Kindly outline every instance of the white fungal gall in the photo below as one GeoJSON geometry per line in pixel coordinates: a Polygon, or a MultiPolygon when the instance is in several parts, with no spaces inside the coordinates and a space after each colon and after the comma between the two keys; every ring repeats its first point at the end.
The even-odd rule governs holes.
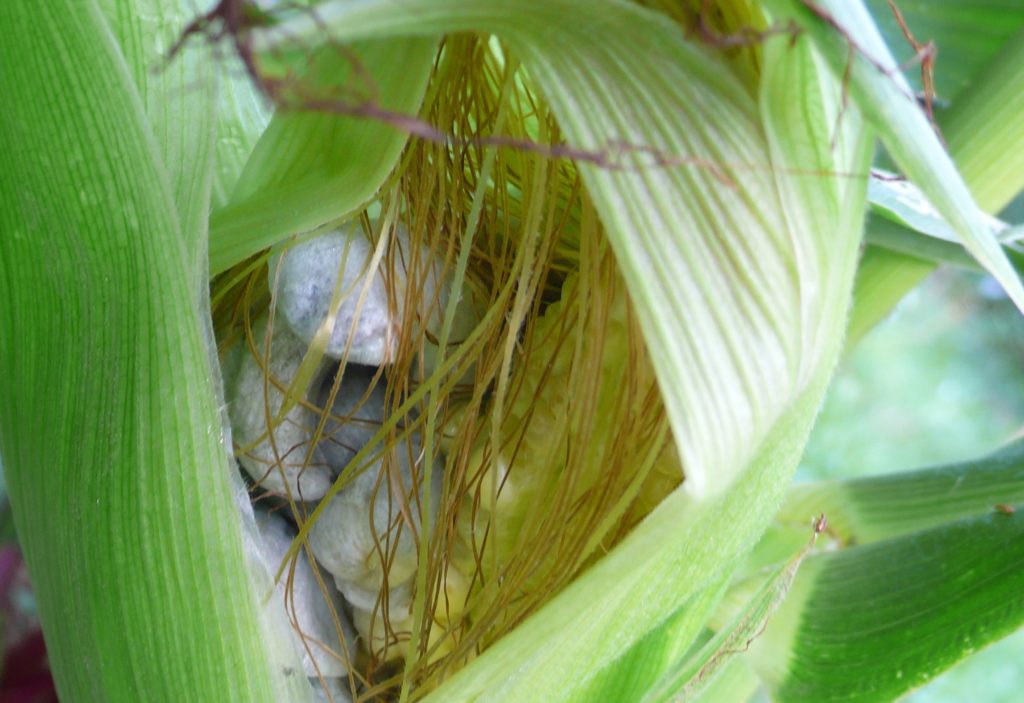
{"type": "Polygon", "coordinates": [[[330,407],[330,414],[318,444],[320,454],[327,463],[339,471],[345,468],[356,453],[366,445],[380,429],[385,416],[386,391],[383,378],[375,369],[350,364],[344,369],[334,393],[336,377],[328,377],[317,395],[317,407],[330,407]]]}
{"type": "MultiPolygon", "coordinates": [[[[406,230],[401,225],[396,226],[375,264],[375,248],[355,220],[338,229],[291,246],[270,261],[269,283],[279,311],[298,338],[310,344],[318,333],[328,334],[325,354],[340,361],[348,351],[347,362],[372,366],[386,365],[395,361],[399,336],[403,331],[415,338],[436,339],[440,333],[450,294],[450,284],[442,259],[423,246],[414,246],[406,230]]],[[[460,294],[450,338],[450,342],[459,342],[467,336],[480,319],[464,289],[460,294]]],[[[427,340],[423,356],[429,371],[433,369],[437,354],[427,340]]]]}
{"type": "MultiPolygon", "coordinates": [[[[355,656],[355,633],[342,606],[341,598],[331,588],[321,589],[304,551],[300,551],[290,574],[287,569],[275,587],[273,597],[280,604],[281,616],[289,619],[296,650],[301,653],[303,672],[308,676],[342,677],[347,675],[355,656]]],[[[288,522],[276,515],[262,510],[256,510],[256,521],[260,537],[260,554],[269,573],[276,573],[291,545],[296,533],[288,522]]]]}
{"type": "MultiPolygon", "coordinates": [[[[266,316],[253,324],[252,341],[239,346],[225,361],[225,368],[234,370],[228,388],[229,412],[241,466],[266,491],[306,501],[321,500],[343,470],[354,475],[324,507],[309,531],[308,548],[324,571],[324,579],[312,582],[316,592],[294,594],[311,602],[325,582],[354,620],[360,622],[364,646],[374,655],[400,656],[406,646],[394,646],[395,623],[408,635],[411,624],[413,581],[418,565],[420,540],[436,519],[442,491],[444,462],[440,455],[426,467],[421,437],[406,430],[415,423],[402,417],[390,436],[373,441],[383,425],[390,401],[386,379],[407,373],[393,365],[385,375],[380,367],[397,362],[399,340],[412,340],[412,346],[402,346],[403,360],[419,355],[408,379],[395,381],[398,392],[425,370],[429,376],[439,355],[437,345],[451,292],[443,261],[426,247],[413,244],[400,226],[383,234],[390,239],[377,248],[354,222],[342,228],[286,249],[270,261],[270,284],[276,323],[268,342],[266,316]],[[324,360],[309,374],[303,364],[311,348],[323,350],[324,360]],[[362,468],[352,460],[366,448],[368,467],[362,468]],[[425,490],[429,468],[429,500],[425,490]]],[[[467,580],[451,566],[433,610],[433,642],[461,615],[468,591],[467,580]]],[[[461,291],[448,343],[460,344],[479,321],[469,295],[461,291]]],[[[313,686],[321,696],[335,695],[336,671],[300,645],[308,675],[311,664],[324,679],[313,686]]],[[[328,635],[336,623],[329,611],[317,613],[297,603],[313,619],[298,626],[331,649],[328,635]]],[[[279,542],[281,552],[268,567],[275,571],[292,538],[290,532],[263,540],[279,542]]],[[[301,565],[312,575],[308,560],[301,565]]]]}
{"type": "MultiPolygon", "coordinates": [[[[403,620],[390,619],[386,621],[381,611],[369,612],[355,609],[353,613],[353,621],[355,628],[363,642],[375,658],[382,662],[389,662],[404,658],[409,658],[409,644],[414,623],[411,615],[403,620]]],[[[436,622],[431,622],[425,649],[429,652],[427,662],[435,662],[455,649],[456,635],[443,624],[436,622]]]]}
{"type": "Polygon", "coordinates": [[[399,622],[409,617],[412,611],[412,578],[400,585],[390,589],[385,594],[377,590],[372,591],[361,588],[345,581],[337,580],[336,585],[351,607],[353,612],[371,613],[377,611],[387,614],[389,621],[399,622]]]}
{"type": "MultiPolygon", "coordinates": [[[[252,479],[266,490],[278,494],[291,494],[294,499],[307,501],[320,499],[330,487],[335,473],[311,446],[312,432],[318,421],[317,414],[293,399],[287,412],[279,418],[285,403],[285,391],[292,385],[307,348],[305,343],[295,337],[282,325],[276,324],[270,333],[269,357],[263,358],[269,321],[264,316],[252,327],[255,352],[243,341],[239,352],[241,356],[235,376],[227,385],[228,410],[239,462],[252,479]]],[[[318,388],[330,366],[322,363],[315,373],[311,387],[318,388]]]]}
{"type": "Polygon", "coordinates": [[[389,306],[388,291],[381,267],[373,265],[373,248],[355,220],[339,230],[301,242],[287,249],[271,261],[269,282],[279,311],[298,338],[309,345],[322,327],[330,332],[325,354],[335,359],[341,359],[348,348],[348,362],[378,366],[393,361],[397,331],[394,306],[389,306]],[[334,316],[329,318],[333,303],[334,316]]]}
{"type": "Polygon", "coordinates": [[[348,679],[344,679],[324,677],[322,681],[320,678],[311,678],[310,682],[314,693],[314,700],[318,703],[351,703],[351,698],[348,679]]]}
{"type": "Polygon", "coordinates": [[[443,463],[437,460],[432,468],[429,512],[423,500],[423,472],[420,441],[414,437],[390,449],[389,470],[385,470],[383,461],[375,462],[332,498],[312,527],[309,536],[310,545],[318,559],[336,580],[367,592],[378,592],[387,583],[392,589],[412,577],[417,565],[417,551],[414,533],[420,533],[423,512],[428,511],[430,522],[436,517],[443,477],[443,463]],[[415,463],[415,477],[411,468],[415,463]]]}
{"type": "Polygon", "coordinates": [[[353,623],[364,647],[378,660],[382,663],[394,661],[404,657],[408,648],[408,642],[413,624],[411,615],[401,619],[386,619],[381,611],[353,610],[353,623]]]}

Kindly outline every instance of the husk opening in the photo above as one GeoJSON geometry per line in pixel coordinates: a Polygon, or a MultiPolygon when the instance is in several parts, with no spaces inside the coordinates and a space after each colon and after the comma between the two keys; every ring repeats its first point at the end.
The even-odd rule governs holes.
{"type": "MultiPolygon", "coordinates": [[[[496,131],[525,143],[558,144],[559,131],[550,113],[508,51],[487,37],[448,37],[440,51],[421,117],[455,139],[448,144],[416,139],[408,145],[397,169],[360,218],[365,235],[383,248],[383,267],[391,272],[398,265],[397,226],[407,230],[411,250],[440,261],[450,276],[467,240],[465,290],[481,313],[479,326],[467,340],[451,339],[446,351],[450,366],[425,379],[419,353],[431,337],[409,317],[399,330],[396,359],[377,378],[387,384],[389,420],[379,433],[392,448],[406,432],[431,430],[425,439],[427,453],[445,455],[445,477],[435,529],[416,537],[427,560],[415,596],[417,618],[410,631],[396,631],[386,617],[383,650],[358,663],[362,699],[397,691],[404,680],[413,700],[426,693],[533,612],[619,539],[681,481],[682,475],[644,342],[613,256],[573,164],[539,150],[494,148],[479,139],[496,131]],[[410,638],[417,644],[402,672],[384,662],[410,638]],[[445,588],[454,570],[469,588],[445,588]]],[[[252,334],[254,320],[269,310],[271,335],[275,326],[267,251],[226,271],[213,282],[213,316],[222,353],[237,343],[257,359],[270,347],[252,334]]],[[[319,414],[321,433],[329,413],[306,400],[303,383],[286,384],[268,374],[267,384],[319,414]]],[[[295,496],[287,496],[278,509],[305,530],[316,515],[295,496]]],[[[387,564],[389,547],[413,520],[381,527],[381,560],[387,564]]],[[[339,490],[368,465],[373,456],[357,456],[334,485],[339,490]]],[[[393,495],[404,515],[423,512],[415,496],[393,495]]],[[[410,280],[406,295],[422,295],[423,282],[410,280]]],[[[387,591],[384,587],[378,606],[387,613],[387,591]]],[[[314,345],[309,354],[315,363],[324,352],[314,345]]],[[[400,262],[416,271],[423,262],[400,262]]],[[[261,500],[258,483],[250,489],[261,500]]]]}

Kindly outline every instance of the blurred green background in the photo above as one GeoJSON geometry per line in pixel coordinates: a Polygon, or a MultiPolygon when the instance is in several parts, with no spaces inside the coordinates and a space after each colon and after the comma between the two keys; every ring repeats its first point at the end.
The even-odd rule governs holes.
{"type": "MultiPolygon", "coordinates": [[[[891,472],[966,459],[990,452],[1024,430],[1024,325],[1019,314],[991,278],[942,267],[901,301],[893,313],[866,336],[845,358],[832,384],[798,472],[799,481],[891,472]]],[[[1024,629],[964,662],[902,700],[916,703],[1008,703],[1024,701],[1024,629]]]]}

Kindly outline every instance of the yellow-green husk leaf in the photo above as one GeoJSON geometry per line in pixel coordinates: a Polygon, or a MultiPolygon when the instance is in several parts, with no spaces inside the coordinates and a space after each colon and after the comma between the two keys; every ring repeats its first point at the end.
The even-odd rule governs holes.
{"type": "Polygon", "coordinates": [[[302,696],[302,690],[270,662],[281,661],[267,640],[257,592],[250,582],[213,373],[204,336],[210,314],[198,302],[194,283],[201,277],[190,242],[205,240],[204,230],[186,232],[162,158],[127,65],[95,2],[34,3],[17,0],[0,5],[0,27],[15,28],[0,46],[0,95],[7,106],[0,118],[0,274],[0,374],[0,449],[19,536],[33,581],[58,692],[63,700],[118,701],[242,700],[272,702],[302,696]]]}

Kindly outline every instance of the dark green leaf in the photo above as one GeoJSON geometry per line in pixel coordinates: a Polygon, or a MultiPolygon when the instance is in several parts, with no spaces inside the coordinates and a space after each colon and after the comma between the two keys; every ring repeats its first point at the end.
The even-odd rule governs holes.
{"type": "Polygon", "coordinates": [[[922,684],[970,654],[1014,631],[1024,619],[1024,512],[996,512],[897,538],[807,559],[790,597],[751,650],[752,659],[772,690],[773,699],[781,703],[814,701],[887,702],[922,684]]]}

